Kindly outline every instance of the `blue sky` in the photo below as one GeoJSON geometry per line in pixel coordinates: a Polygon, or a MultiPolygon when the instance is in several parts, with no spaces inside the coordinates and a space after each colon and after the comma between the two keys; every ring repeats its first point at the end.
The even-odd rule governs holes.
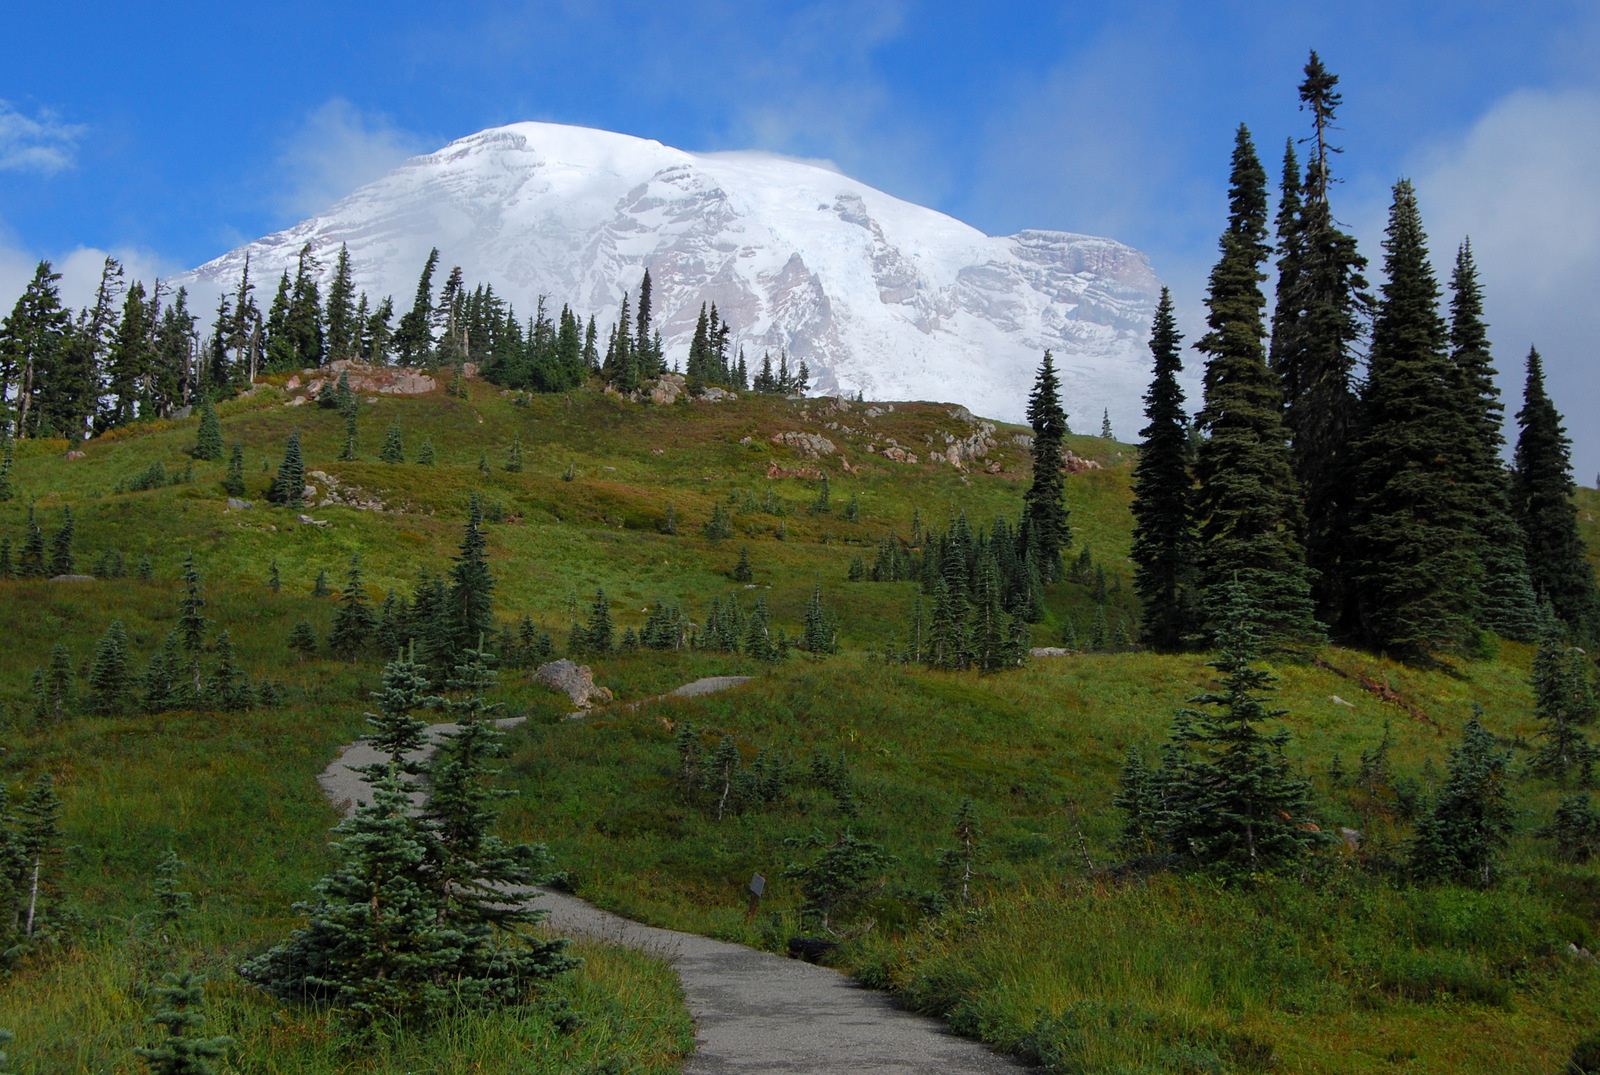
{"type": "Polygon", "coordinates": [[[1590,2],[973,4],[969,3],[386,3],[60,3],[9,11],[0,69],[0,283],[8,304],[36,257],[52,257],[80,292],[106,249],[147,275],[188,267],[312,213],[410,154],[492,125],[534,118],[603,127],[694,150],[755,148],[833,160],[846,173],[999,234],[1036,226],[1108,235],[1142,248],[1177,295],[1192,330],[1220,224],[1232,127],[1246,121],[1274,172],[1284,138],[1305,133],[1294,92],[1309,46],[1344,80],[1342,184],[1335,205],[1376,263],[1389,185],[1402,174],[1416,181],[1440,266],[1470,232],[1484,272],[1497,351],[1515,410],[1523,354],[1538,342],[1576,441],[1579,479],[1590,484],[1600,463],[1600,32],[1600,5],[1590,2]]]}

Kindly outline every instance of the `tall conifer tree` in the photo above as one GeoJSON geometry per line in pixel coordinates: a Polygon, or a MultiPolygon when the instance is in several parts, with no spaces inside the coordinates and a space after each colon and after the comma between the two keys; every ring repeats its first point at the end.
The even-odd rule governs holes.
{"type": "Polygon", "coordinates": [[[1589,565],[1577,527],[1577,511],[1572,499],[1574,488],[1570,463],[1570,442],[1560,416],[1545,389],[1542,361],[1536,350],[1529,350],[1523,408],[1517,414],[1520,432],[1515,452],[1512,485],[1513,509],[1526,537],[1527,562],[1537,594],[1548,601],[1578,639],[1590,642],[1600,640],[1600,596],[1597,591],[1594,569],[1589,565]]]}
{"type": "Polygon", "coordinates": [[[1185,397],[1176,377],[1182,368],[1180,353],[1181,336],[1176,327],[1171,292],[1163,287],[1149,344],[1154,360],[1154,376],[1145,398],[1147,421],[1133,477],[1133,536],[1134,586],[1143,604],[1142,633],[1146,642],[1159,648],[1177,648],[1199,628],[1197,595],[1193,592],[1197,551],[1192,510],[1193,482],[1189,467],[1189,425],[1183,407],[1185,397]]]}
{"type": "Polygon", "coordinates": [[[1458,382],[1460,412],[1465,419],[1467,435],[1456,480],[1475,509],[1472,524],[1478,537],[1477,548],[1483,572],[1480,623],[1503,637],[1528,642],[1538,637],[1539,613],[1524,550],[1525,538],[1511,511],[1510,477],[1502,462],[1504,416],[1483,313],[1482,294],[1469,242],[1464,242],[1458,250],[1452,281],[1450,340],[1452,361],[1458,382]]]}
{"type": "Polygon", "coordinates": [[[1267,646],[1289,646],[1314,642],[1322,636],[1311,610],[1310,577],[1299,536],[1302,522],[1288,439],[1281,413],[1281,389],[1266,365],[1261,264],[1266,260],[1266,177],[1246,128],[1239,126],[1232,158],[1229,223],[1220,240],[1221,257],[1210,274],[1207,323],[1211,330],[1196,346],[1206,357],[1204,406],[1197,418],[1206,434],[1196,453],[1197,517],[1202,543],[1199,577],[1209,619],[1214,623],[1226,593],[1235,583],[1243,590],[1244,607],[1260,619],[1251,626],[1267,646]]]}
{"type": "Polygon", "coordinates": [[[1070,546],[1069,512],[1064,502],[1061,454],[1063,439],[1068,431],[1067,418],[1060,397],[1060,382],[1049,350],[1044,353],[1027,406],[1027,417],[1035,435],[1032,447],[1033,466],[1032,481],[1024,496],[1024,514],[1027,524],[1028,546],[1046,582],[1052,582],[1058,575],[1061,553],[1070,546]]]}
{"type": "Polygon", "coordinates": [[[1439,310],[1439,289],[1427,256],[1426,239],[1412,186],[1405,180],[1396,185],[1384,247],[1386,280],[1373,331],[1372,349],[1363,397],[1363,425],[1354,449],[1356,496],[1353,542],[1355,575],[1365,635],[1375,644],[1421,657],[1469,645],[1474,635],[1482,571],[1476,552],[1479,539],[1472,526],[1473,509],[1457,479],[1470,432],[1461,409],[1460,384],[1446,351],[1447,331],[1439,310]]]}
{"type": "Polygon", "coordinates": [[[477,493],[472,493],[469,500],[469,514],[464,529],[462,543],[450,569],[449,604],[454,630],[454,641],[458,651],[470,649],[493,630],[493,615],[492,600],[494,581],[487,562],[486,537],[482,529],[482,513],[477,493]]]}

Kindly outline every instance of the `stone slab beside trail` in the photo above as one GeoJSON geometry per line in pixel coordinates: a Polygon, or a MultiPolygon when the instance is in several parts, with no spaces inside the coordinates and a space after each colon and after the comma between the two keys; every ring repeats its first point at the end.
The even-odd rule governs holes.
{"type": "MultiPolygon", "coordinates": [[[[780,1072],[804,1075],[940,1073],[944,1075],[995,1075],[1032,1070],[952,1033],[942,1022],[906,1011],[886,994],[869,990],[837,971],[703,936],[640,924],[600,909],[575,896],[539,889],[525,893],[532,906],[548,912],[547,925],[556,932],[649,951],[670,960],[680,979],[697,1032],[695,1053],[685,1061],[685,1075],[731,1075],[736,1072],[780,1072]]],[[[383,756],[364,741],[347,745],[317,779],[328,800],[347,814],[367,799],[366,788],[353,768],[381,761],[383,756]]],[[[752,677],[704,677],[660,697],[697,697],[738,686],[752,677]]],[[[458,727],[444,722],[428,727],[434,741],[458,727]]],[[[495,722],[501,729],[518,725],[526,718],[508,718],[495,722]]]]}

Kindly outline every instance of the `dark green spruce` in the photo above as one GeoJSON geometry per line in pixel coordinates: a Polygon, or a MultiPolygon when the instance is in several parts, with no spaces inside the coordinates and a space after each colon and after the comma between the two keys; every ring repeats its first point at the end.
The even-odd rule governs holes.
{"type": "Polygon", "coordinates": [[[1032,448],[1033,466],[1032,481],[1024,496],[1024,516],[1027,527],[1027,546],[1045,582],[1051,582],[1058,576],[1061,553],[1070,546],[1069,513],[1064,501],[1061,453],[1064,437],[1068,431],[1067,418],[1060,397],[1060,384],[1051,353],[1045,351],[1027,406],[1027,417],[1034,436],[1032,448]]]}

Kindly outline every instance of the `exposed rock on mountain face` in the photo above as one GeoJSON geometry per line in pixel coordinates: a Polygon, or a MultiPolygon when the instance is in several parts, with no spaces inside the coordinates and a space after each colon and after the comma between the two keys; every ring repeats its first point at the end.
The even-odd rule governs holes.
{"type": "Polygon", "coordinates": [[[824,167],[764,154],[694,154],[633,137],[577,127],[525,122],[481,132],[408,162],[311,219],[233,251],[174,281],[211,295],[235,284],[246,254],[268,302],[279,275],[309,242],[328,278],[340,243],[349,244],[358,285],[376,297],[394,295],[398,314],[408,308],[429,247],[441,249],[440,283],[451,265],[462,265],[468,283],[488,282],[526,317],[540,294],[606,326],[647,266],[653,275],[655,316],[671,361],[683,362],[701,304],[715,302],[755,370],[765,350],[808,363],[817,393],[863,393],[874,399],[928,398],[958,401],[979,414],[1018,421],[1042,350],[1055,351],[1069,411],[1084,420],[1106,406],[1120,427],[1135,427],[1149,362],[1144,345],[1159,285],[1142,253],[1108,239],[1041,230],[993,238],[943,214],[897,199],[824,167]]]}

